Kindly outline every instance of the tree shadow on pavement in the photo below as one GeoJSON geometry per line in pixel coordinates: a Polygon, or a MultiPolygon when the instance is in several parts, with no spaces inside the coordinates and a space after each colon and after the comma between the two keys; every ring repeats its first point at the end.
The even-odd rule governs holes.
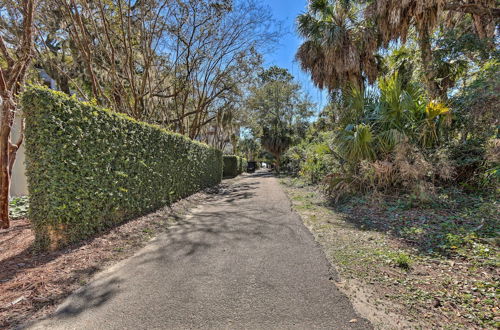
{"type": "Polygon", "coordinates": [[[120,291],[118,288],[122,280],[115,277],[112,277],[105,280],[95,282],[79,290],[73,294],[73,298],[59,308],[55,313],[54,318],[67,318],[75,316],[90,309],[99,307],[107,302],[120,291]]]}
{"type": "MultiPolygon", "coordinates": [[[[260,184],[258,181],[254,182],[246,180],[230,186],[223,187],[207,201],[208,207],[203,208],[199,211],[195,210],[185,218],[179,219],[162,237],[166,242],[156,249],[143,256],[143,263],[155,262],[168,263],[174,260],[188,256],[192,256],[199,252],[203,252],[209,249],[215,249],[219,246],[227,246],[236,248],[237,244],[245,244],[252,241],[253,244],[269,242],[275,240],[277,235],[294,235],[296,223],[289,221],[289,216],[283,213],[283,205],[267,205],[264,211],[257,199],[257,190],[260,184]]],[[[263,173],[251,174],[250,180],[256,175],[268,177],[273,177],[272,173],[263,173]]]]}

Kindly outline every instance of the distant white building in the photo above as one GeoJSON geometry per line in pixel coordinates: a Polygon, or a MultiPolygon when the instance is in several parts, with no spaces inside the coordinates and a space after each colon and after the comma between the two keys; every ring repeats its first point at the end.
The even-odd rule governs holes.
{"type": "Polygon", "coordinates": [[[44,85],[51,89],[58,90],[56,81],[49,76],[43,69],[39,69],[39,73],[40,77],[42,80],[44,85]]]}
{"type": "MultiPolygon", "coordinates": [[[[25,172],[25,153],[24,142],[17,152],[16,159],[13,166],[12,172],[10,193],[11,197],[16,197],[21,196],[28,195],[27,178],[25,172]]],[[[54,79],[53,79],[43,70],[39,68],[39,74],[43,84],[48,87],[55,90],[57,89],[57,85],[54,79]]],[[[11,140],[16,141],[18,137],[21,123],[21,113],[17,113],[16,119],[12,128],[11,136],[11,140]]]]}

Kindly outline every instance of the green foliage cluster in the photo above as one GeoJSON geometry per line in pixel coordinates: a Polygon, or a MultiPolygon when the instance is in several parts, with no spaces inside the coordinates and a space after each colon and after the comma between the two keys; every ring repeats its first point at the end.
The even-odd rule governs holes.
{"type": "Polygon", "coordinates": [[[309,136],[299,144],[290,148],[284,155],[283,160],[283,164],[285,171],[293,175],[298,175],[307,182],[313,184],[321,182],[325,177],[338,166],[338,164],[333,154],[331,147],[333,136],[332,132],[317,132],[316,136],[309,136]]]}
{"type": "MultiPolygon", "coordinates": [[[[420,200],[434,197],[435,188],[453,185],[481,192],[498,192],[500,177],[499,101],[500,89],[498,40],[494,37],[498,22],[481,15],[472,15],[463,8],[442,8],[426,1],[392,2],[383,1],[338,1],[310,0],[307,10],[297,18],[298,32],[304,39],[295,56],[319,88],[329,88],[330,103],[319,117],[316,126],[319,130],[333,131],[332,153],[340,166],[333,168],[326,181],[330,182],[328,190],[337,197],[363,192],[407,194],[420,200]],[[461,12],[460,18],[446,13],[461,12]],[[352,49],[360,51],[353,56],[352,49]]],[[[291,148],[302,152],[297,173],[310,172],[317,167],[321,151],[307,155],[304,151],[315,147],[301,144],[291,148]]],[[[495,5],[490,1],[484,8],[495,5]]]]}
{"type": "Polygon", "coordinates": [[[326,116],[311,128],[307,137],[287,151],[283,159],[283,164],[287,171],[299,175],[309,183],[325,182],[327,192],[337,199],[349,195],[367,192],[406,194],[420,203],[430,202],[435,198],[436,188],[451,185],[458,185],[469,190],[496,191],[500,178],[500,141],[498,137],[498,97],[495,93],[500,86],[492,71],[499,66],[496,61],[490,61],[479,70],[470,84],[445,103],[429,99],[419,82],[401,78],[397,71],[379,79],[375,90],[354,88],[344,92],[336,107],[332,122],[328,123],[326,116]]]}
{"type": "Polygon", "coordinates": [[[27,196],[19,196],[21,197],[16,197],[12,198],[9,204],[9,212],[11,219],[18,219],[26,217],[28,213],[29,205],[29,197],[27,196]]]}
{"type": "Polygon", "coordinates": [[[30,87],[22,96],[22,106],[26,116],[26,160],[30,199],[29,217],[35,230],[37,243],[43,248],[54,248],[80,240],[130,218],[149,212],[202,189],[219,183],[222,177],[222,153],[218,150],[155,126],[136,121],[126,116],[79,101],[62,93],[39,87],[30,87]]]}
{"type": "Polygon", "coordinates": [[[418,82],[407,81],[404,85],[397,72],[379,79],[377,91],[353,89],[343,95],[342,106],[333,125],[335,134],[332,144],[335,149],[334,156],[342,166],[333,171],[329,178],[329,192],[338,197],[360,192],[369,191],[408,193],[418,200],[426,202],[432,200],[436,187],[452,184],[466,186],[494,187],[498,181],[498,163],[499,145],[494,115],[496,105],[493,90],[498,89],[498,83],[484,75],[493,64],[488,64],[480,71],[472,83],[446,103],[430,100],[418,82]],[[476,96],[483,95],[481,106],[475,109],[470,89],[473,89],[476,96]],[[478,91],[475,86],[488,87],[478,91]]]}
{"type": "Polygon", "coordinates": [[[307,139],[297,146],[291,148],[287,154],[290,166],[310,183],[324,182],[329,193],[337,199],[353,193],[378,190],[385,191],[403,190],[411,191],[423,199],[428,197],[430,189],[429,183],[438,179],[450,180],[453,170],[450,166],[445,153],[435,154],[447,137],[446,133],[449,129],[452,111],[442,103],[430,101],[417,84],[407,83],[405,88],[397,73],[380,79],[378,86],[378,93],[354,88],[343,96],[342,107],[330,132],[312,131],[313,138],[307,139]]]}
{"type": "Polygon", "coordinates": [[[248,162],[245,158],[234,155],[224,155],[223,158],[223,165],[224,163],[223,172],[223,176],[226,177],[235,177],[242,173],[246,171],[247,166],[248,162]]]}
{"type": "Polygon", "coordinates": [[[246,172],[247,166],[248,166],[248,162],[246,158],[240,157],[238,158],[240,159],[239,166],[239,174],[246,172]]]}
{"type": "Polygon", "coordinates": [[[473,76],[470,83],[451,99],[452,107],[457,110],[453,126],[453,132],[461,138],[453,145],[452,158],[456,163],[457,169],[457,181],[470,190],[478,187],[482,189],[489,188],[498,189],[500,182],[500,141],[499,137],[500,109],[500,77],[498,73],[500,69],[500,60],[490,60],[483,65],[473,76]]]}

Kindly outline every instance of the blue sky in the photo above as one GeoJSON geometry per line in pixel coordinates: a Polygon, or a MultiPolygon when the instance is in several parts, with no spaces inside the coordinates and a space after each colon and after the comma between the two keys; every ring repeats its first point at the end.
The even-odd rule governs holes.
{"type": "Polygon", "coordinates": [[[297,35],[295,22],[297,16],[301,13],[305,12],[307,4],[307,0],[264,0],[263,3],[268,6],[272,11],[273,16],[278,20],[282,22],[285,34],[281,39],[274,52],[270,53],[265,56],[265,62],[266,66],[277,65],[288,69],[292,74],[302,85],[304,90],[310,95],[313,102],[317,103],[318,109],[325,107],[327,100],[327,92],[318,90],[312,83],[307,73],[301,71],[300,66],[294,59],[296,51],[301,43],[301,38],[297,35]]]}

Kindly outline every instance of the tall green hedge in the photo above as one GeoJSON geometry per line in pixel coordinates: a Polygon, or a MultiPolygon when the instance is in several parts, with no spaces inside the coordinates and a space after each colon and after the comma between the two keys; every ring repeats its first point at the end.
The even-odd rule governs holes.
{"type": "Polygon", "coordinates": [[[244,172],[246,172],[248,164],[248,162],[246,158],[240,158],[240,174],[244,172]]]}
{"type": "Polygon", "coordinates": [[[191,194],[203,188],[218,184],[222,176],[222,153],[214,148],[152,125],[136,121],[126,116],[79,101],[62,93],[39,87],[30,87],[22,96],[22,105],[26,118],[26,161],[30,200],[29,216],[35,230],[37,242],[44,247],[57,247],[80,240],[125,220],[151,211],[191,194]]]}
{"type": "Polygon", "coordinates": [[[242,173],[246,171],[247,165],[247,160],[244,158],[234,155],[224,155],[223,158],[224,165],[223,176],[226,177],[235,177],[242,173]]]}
{"type": "Polygon", "coordinates": [[[236,177],[239,173],[239,160],[238,162],[239,157],[234,155],[224,155],[223,158],[223,164],[224,162],[223,171],[223,176],[226,177],[236,177]]]}

